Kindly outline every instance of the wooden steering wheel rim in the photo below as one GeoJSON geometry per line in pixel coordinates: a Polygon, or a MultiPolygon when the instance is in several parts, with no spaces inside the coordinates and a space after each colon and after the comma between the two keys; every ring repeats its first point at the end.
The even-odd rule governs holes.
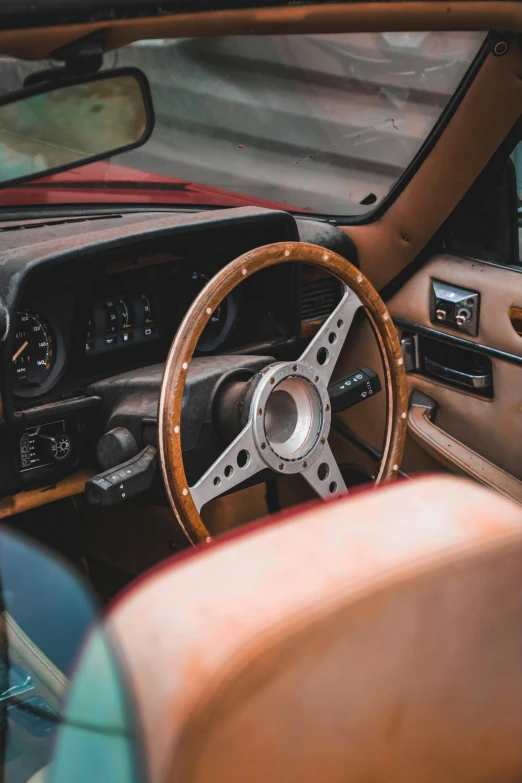
{"type": "Polygon", "coordinates": [[[188,540],[194,545],[212,540],[212,536],[204,524],[192,499],[184,469],[181,445],[181,408],[186,375],[197,343],[212,314],[225,297],[240,283],[262,269],[288,262],[309,264],[330,273],[352,290],[365,308],[378,343],[385,374],[387,407],[385,442],[379,471],[375,484],[396,478],[403,454],[406,431],[408,390],[401,347],[395,327],[383,301],[370,283],[360,271],[345,259],[332,251],[309,243],[285,242],[263,246],[238,257],[219,271],[208,283],[191,305],[177,331],[168,355],[162,383],[159,410],[159,445],[161,468],[168,497],[174,513],[188,540]]]}

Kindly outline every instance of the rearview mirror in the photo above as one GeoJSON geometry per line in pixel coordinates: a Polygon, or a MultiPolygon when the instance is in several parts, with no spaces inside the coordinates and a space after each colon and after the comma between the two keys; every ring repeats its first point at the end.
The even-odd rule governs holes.
{"type": "Polygon", "coordinates": [[[7,96],[0,101],[0,186],[53,173],[107,157],[113,154],[135,148],[145,143],[152,132],[154,120],[150,90],[146,77],[138,69],[125,68],[72,79],[49,82],[7,96]]]}

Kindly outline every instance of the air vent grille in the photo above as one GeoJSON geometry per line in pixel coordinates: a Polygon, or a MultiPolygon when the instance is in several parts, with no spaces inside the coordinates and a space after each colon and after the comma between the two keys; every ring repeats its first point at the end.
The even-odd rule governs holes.
{"type": "Polygon", "coordinates": [[[332,312],[340,300],[341,296],[341,291],[339,282],[331,277],[313,280],[304,283],[302,288],[301,311],[301,319],[303,322],[324,319],[332,312]]]}

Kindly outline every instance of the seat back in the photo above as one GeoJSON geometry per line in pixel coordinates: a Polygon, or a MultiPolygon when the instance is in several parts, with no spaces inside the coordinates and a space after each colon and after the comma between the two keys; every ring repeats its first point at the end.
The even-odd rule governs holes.
{"type": "Polygon", "coordinates": [[[401,484],[303,509],[291,516],[209,548],[200,555],[166,563],[127,593],[113,609],[108,622],[126,662],[142,723],[150,783],[338,783],[342,781],[440,783],[454,780],[460,783],[519,781],[522,773],[522,507],[460,478],[430,478],[401,484]]]}

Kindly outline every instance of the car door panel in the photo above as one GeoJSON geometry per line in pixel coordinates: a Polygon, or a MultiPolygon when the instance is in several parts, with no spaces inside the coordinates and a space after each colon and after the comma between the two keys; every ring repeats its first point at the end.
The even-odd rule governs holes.
{"type": "MultiPolygon", "coordinates": [[[[522,274],[518,270],[486,264],[454,256],[436,256],[428,262],[388,301],[387,305],[401,332],[419,327],[444,335],[457,337],[471,348],[478,346],[489,353],[493,378],[493,398],[488,399],[418,372],[409,372],[408,379],[410,394],[417,389],[437,404],[433,421],[438,429],[463,447],[460,458],[452,461],[444,451],[438,450],[410,424],[403,467],[409,473],[432,469],[434,461],[443,469],[462,472],[462,458],[467,448],[517,480],[522,478],[522,336],[516,332],[510,318],[510,308],[522,306],[522,274]],[[478,333],[476,337],[432,322],[430,311],[430,296],[432,280],[439,280],[480,293],[480,307],[478,333]]],[[[363,438],[378,448],[386,414],[384,399],[381,395],[363,407],[343,415],[345,422],[363,438]]],[[[357,341],[357,351],[349,351],[345,360],[348,365],[361,360],[360,353],[373,345],[372,367],[378,367],[377,350],[369,325],[362,323],[357,341]]],[[[471,476],[478,479],[487,466],[468,454],[471,476]]],[[[497,484],[502,482],[502,477],[496,474],[497,484]]]]}
{"type": "Polygon", "coordinates": [[[507,353],[519,358],[522,364],[522,337],[514,330],[508,311],[513,307],[522,307],[522,269],[512,269],[450,255],[443,255],[432,258],[413,276],[387,304],[393,317],[426,327],[507,353]],[[480,309],[478,333],[476,337],[440,324],[433,325],[430,315],[430,292],[432,280],[437,280],[480,293],[480,309]]]}

